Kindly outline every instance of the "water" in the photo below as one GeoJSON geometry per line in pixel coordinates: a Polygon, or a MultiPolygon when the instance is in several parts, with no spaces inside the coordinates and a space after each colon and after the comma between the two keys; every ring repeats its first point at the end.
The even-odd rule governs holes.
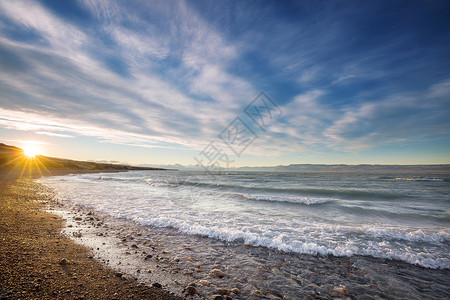
{"type": "Polygon", "coordinates": [[[429,268],[450,268],[450,177],[446,175],[413,176],[406,174],[297,173],[233,172],[212,175],[199,172],[155,171],[134,171],[125,173],[82,174],[42,178],[38,182],[55,189],[61,199],[94,210],[106,213],[116,218],[132,220],[144,226],[173,227],[185,234],[200,235],[229,242],[242,243],[272,248],[287,252],[310,254],[344,256],[362,255],[399,260],[429,268]]]}

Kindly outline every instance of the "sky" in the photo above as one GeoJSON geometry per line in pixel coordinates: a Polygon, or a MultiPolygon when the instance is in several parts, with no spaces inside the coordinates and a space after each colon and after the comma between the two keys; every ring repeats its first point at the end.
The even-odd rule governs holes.
{"type": "Polygon", "coordinates": [[[75,159],[156,165],[175,164],[224,167],[285,165],[293,163],[358,164],[438,164],[450,162],[450,1],[127,1],[21,1],[0,0],[0,142],[21,147],[28,143],[36,143],[45,155],[75,159]]]}

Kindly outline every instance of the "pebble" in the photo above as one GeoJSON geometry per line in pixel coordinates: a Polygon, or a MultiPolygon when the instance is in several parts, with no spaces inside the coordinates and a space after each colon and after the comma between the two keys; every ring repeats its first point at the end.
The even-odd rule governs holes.
{"type": "Polygon", "coordinates": [[[212,298],[214,300],[223,300],[223,296],[221,295],[213,295],[212,298]]]}
{"type": "Polygon", "coordinates": [[[160,283],[156,282],[152,284],[152,287],[157,288],[162,288],[162,285],[160,283]]]}
{"type": "Polygon", "coordinates": [[[332,289],[334,290],[333,291],[341,295],[348,295],[348,291],[343,287],[336,287],[332,289]]]}
{"type": "Polygon", "coordinates": [[[209,286],[212,284],[206,280],[200,280],[199,283],[200,284],[204,286],[209,286]]]}
{"type": "Polygon", "coordinates": [[[217,269],[214,269],[210,271],[210,274],[214,277],[219,278],[223,278],[227,275],[225,273],[217,269]]]}
{"type": "Polygon", "coordinates": [[[226,295],[229,294],[229,290],[225,288],[220,288],[216,290],[217,293],[222,295],[226,295]]]}
{"type": "Polygon", "coordinates": [[[59,263],[61,265],[67,265],[68,264],[68,260],[65,258],[64,258],[60,260],[59,263]]]}
{"type": "Polygon", "coordinates": [[[119,272],[117,272],[116,271],[115,276],[120,278],[121,276],[122,278],[123,274],[119,272]]]}
{"type": "Polygon", "coordinates": [[[190,285],[186,287],[186,291],[187,293],[192,295],[197,294],[198,294],[198,290],[193,286],[190,285]]]}
{"type": "Polygon", "coordinates": [[[240,294],[240,290],[237,288],[233,288],[232,287],[231,292],[237,295],[240,294]]]}

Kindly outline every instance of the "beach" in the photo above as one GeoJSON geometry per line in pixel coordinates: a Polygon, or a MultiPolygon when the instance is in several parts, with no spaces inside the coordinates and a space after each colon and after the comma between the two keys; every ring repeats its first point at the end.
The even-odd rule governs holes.
{"type": "MultiPolygon", "coordinates": [[[[18,193],[15,198],[24,200],[28,209],[21,209],[19,217],[2,218],[2,228],[22,228],[16,225],[21,219],[36,220],[30,225],[23,223],[23,237],[33,233],[26,228],[35,228],[36,234],[44,234],[39,246],[54,251],[50,259],[47,251],[37,248],[33,260],[26,250],[12,251],[20,246],[7,243],[2,266],[5,272],[1,279],[11,283],[5,284],[1,295],[6,297],[11,290],[16,298],[24,289],[29,298],[38,295],[53,295],[71,290],[65,297],[78,297],[95,298],[96,291],[105,298],[113,298],[128,289],[136,292],[137,298],[144,292],[146,297],[169,297],[169,292],[181,297],[207,299],[317,299],[447,299],[450,294],[448,286],[449,268],[427,268],[399,260],[359,255],[341,256],[300,253],[295,253],[246,242],[241,239],[228,241],[197,234],[187,234],[174,227],[145,225],[142,220],[123,216],[118,217],[92,207],[69,201],[61,190],[49,189],[28,179],[21,179],[7,189],[3,188],[3,193],[18,193]],[[20,269],[11,267],[18,264],[11,260],[26,262],[23,267],[40,271],[30,277],[21,277],[20,269]],[[49,262],[45,267],[29,267],[42,257],[49,262]],[[42,288],[50,282],[45,277],[48,273],[53,275],[50,287],[42,288]],[[23,289],[18,286],[24,281],[32,284],[23,289]],[[41,229],[46,223],[39,221],[42,216],[51,224],[41,229]],[[39,199],[45,201],[37,203],[28,199],[39,199]],[[68,264],[60,264],[61,259],[67,259],[68,264]],[[68,244],[64,247],[56,245],[63,242],[68,244]],[[82,283],[83,278],[92,283],[82,283]],[[103,294],[105,286],[109,293],[103,294]],[[39,287],[35,290],[35,279],[39,287]],[[73,241],[85,246],[74,245],[73,241]],[[71,252],[65,249],[78,249],[71,252]],[[91,282],[92,277],[98,281],[91,282]],[[66,272],[68,265],[70,274],[66,272]]],[[[111,176],[132,176],[127,173],[79,175],[89,176],[101,182],[112,181],[111,176]]],[[[40,179],[76,181],[76,175],[40,179]]],[[[121,197],[117,190],[112,191],[106,198],[121,197]]],[[[79,190],[75,193],[82,199],[83,195],[79,190]]],[[[92,187],[84,183],[85,190],[92,187]]],[[[12,235],[1,237],[10,240],[12,235]]],[[[2,208],[2,213],[9,211],[2,208]]]]}
{"type": "Polygon", "coordinates": [[[133,277],[121,276],[115,271],[106,267],[103,263],[92,259],[92,255],[89,249],[75,242],[68,237],[61,234],[61,230],[64,226],[64,221],[56,215],[44,211],[46,206],[54,201],[49,190],[34,182],[31,178],[20,178],[8,177],[2,173],[0,191],[0,299],[130,299],[178,299],[159,288],[150,287],[140,284],[133,277]]]}

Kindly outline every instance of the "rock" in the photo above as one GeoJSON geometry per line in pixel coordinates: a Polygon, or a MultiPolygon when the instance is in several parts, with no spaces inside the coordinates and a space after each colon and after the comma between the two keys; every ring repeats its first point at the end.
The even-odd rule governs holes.
{"type": "Polygon", "coordinates": [[[68,260],[65,258],[64,258],[60,260],[59,263],[61,265],[67,265],[68,264],[68,260]]]}
{"type": "Polygon", "coordinates": [[[146,254],[145,260],[149,259],[153,257],[152,255],[148,254],[147,256],[146,254]]]}
{"type": "Polygon", "coordinates": [[[148,268],[147,273],[152,273],[151,269],[149,269],[148,268]]]}
{"type": "Polygon", "coordinates": [[[222,269],[222,266],[218,264],[217,264],[212,268],[215,269],[222,269]]]}
{"type": "Polygon", "coordinates": [[[349,294],[347,290],[343,287],[337,287],[333,288],[333,291],[341,295],[345,296],[349,294]]]}
{"type": "Polygon", "coordinates": [[[205,280],[200,280],[199,283],[200,284],[204,286],[210,286],[211,284],[211,283],[205,280]]]}
{"type": "Polygon", "coordinates": [[[284,297],[281,293],[276,290],[272,290],[274,289],[270,290],[270,294],[279,298],[283,299],[284,297]]]}
{"type": "Polygon", "coordinates": [[[139,247],[135,244],[132,244],[131,247],[136,249],[137,248],[139,247]]]}
{"type": "Polygon", "coordinates": [[[233,288],[232,287],[231,292],[237,295],[240,294],[240,290],[237,288],[233,288]]]}
{"type": "Polygon", "coordinates": [[[252,294],[259,296],[263,296],[263,294],[261,290],[254,290],[253,289],[252,294]]]}
{"type": "Polygon", "coordinates": [[[89,215],[93,215],[95,214],[91,211],[90,210],[87,214],[87,215],[91,216],[89,215]]]}
{"type": "Polygon", "coordinates": [[[152,284],[152,287],[160,289],[161,287],[162,289],[162,285],[160,283],[156,282],[152,284]]]}
{"type": "Polygon", "coordinates": [[[210,273],[213,277],[220,278],[222,278],[226,276],[226,273],[223,272],[219,270],[215,269],[213,269],[210,273]]]}
{"type": "Polygon", "coordinates": [[[214,300],[223,300],[223,296],[221,295],[213,295],[212,298],[214,300]]]}
{"type": "Polygon", "coordinates": [[[197,294],[198,294],[198,290],[193,286],[190,285],[186,287],[186,291],[187,293],[192,295],[197,294]]]}
{"type": "Polygon", "coordinates": [[[121,276],[122,278],[123,274],[119,272],[117,272],[116,271],[115,276],[120,278],[121,276]]]}
{"type": "Polygon", "coordinates": [[[226,295],[229,294],[229,290],[225,288],[220,288],[216,290],[217,293],[222,295],[226,295]]]}
{"type": "Polygon", "coordinates": [[[82,218],[80,217],[75,217],[74,220],[77,221],[82,221],[82,218]]]}
{"type": "Polygon", "coordinates": [[[202,271],[198,268],[194,268],[194,271],[196,272],[200,272],[202,271]]]}
{"type": "Polygon", "coordinates": [[[219,278],[223,278],[227,275],[225,273],[217,269],[214,269],[210,271],[210,275],[214,276],[213,277],[219,278]]]}

